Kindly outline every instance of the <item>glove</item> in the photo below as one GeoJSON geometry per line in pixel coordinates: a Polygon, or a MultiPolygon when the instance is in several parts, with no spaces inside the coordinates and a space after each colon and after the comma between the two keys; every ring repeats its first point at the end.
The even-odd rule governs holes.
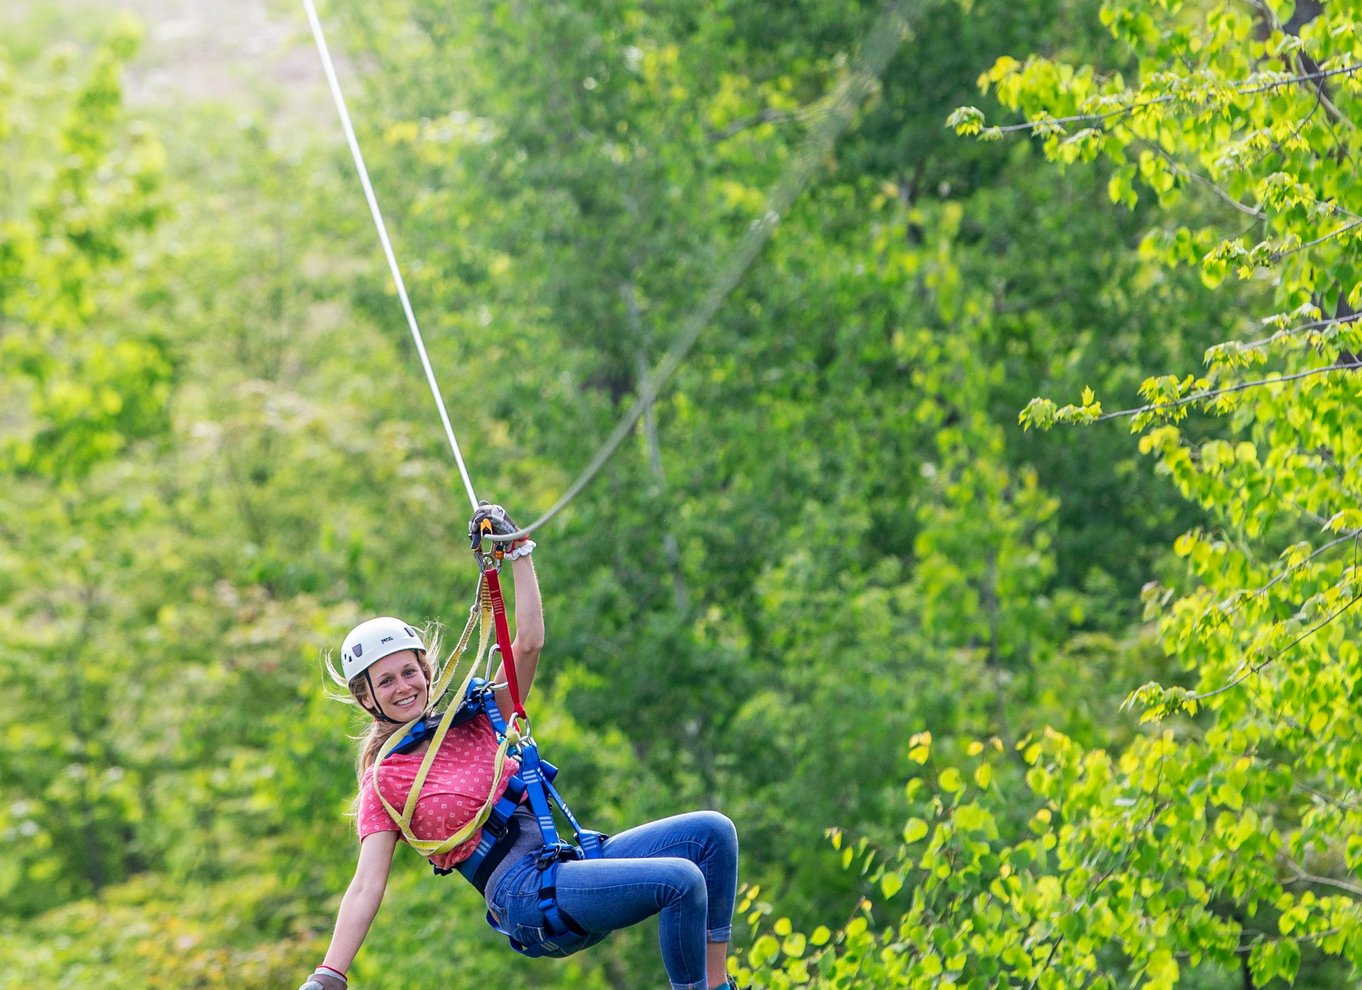
{"type": "Polygon", "coordinates": [[[346,980],[337,977],[329,972],[325,972],[319,969],[312,974],[298,990],[347,990],[348,985],[346,980]]]}
{"type": "Polygon", "coordinates": [[[474,512],[469,525],[469,535],[471,547],[476,550],[481,547],[484,520],[490,524],[491,532],[496,535],[505,535],[516,532],[518,528],[502,506],[488,503],[481,499],[478,506],[474,512]]]}

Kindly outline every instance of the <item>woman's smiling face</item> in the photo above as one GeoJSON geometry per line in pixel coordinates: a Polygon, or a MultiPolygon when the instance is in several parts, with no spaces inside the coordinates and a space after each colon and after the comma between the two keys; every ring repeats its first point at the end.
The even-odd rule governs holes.
{"type": "MultiPolygon", "coordinates": [[[[374,664],[368,671],[374,697],[382,714],[397,722],[408,722],[420,716],[426,708],[429,685],[424,671],[414,650],[405,650],[386,657],[374,664]]],[[[371,703],[364,706],[372,711],[373,707],[371,703]]]]}

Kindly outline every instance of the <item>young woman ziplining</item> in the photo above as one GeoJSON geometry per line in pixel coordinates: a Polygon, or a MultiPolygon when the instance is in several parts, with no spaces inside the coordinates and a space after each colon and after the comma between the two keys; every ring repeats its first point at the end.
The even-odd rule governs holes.
{"type": "MultiPolygon", "coordinates": [[[[489,921],[526,955],[564,956],[597,943],[611,932],[658,914],[662,962],[672,990],[707,990],[736,986],[725,974],[736,890],[737,834],[731,821],[715,811],[692,812],[641,825],[609,838],[595,836],[578,847],[559,842],[535,782],[540,778],[537,750],[507,748],[506,733],[534,679],[545,638],[542,604],[531,554],[536,545],[526,538],[506,545],[515,591],[515,638],[510,644],[513,671],[499,667],[492,683],[469,690],[470,701],[443,732],[434,729],[432,688],[439,644],[433,641],[429,654],[421,634],[398,618],[382,617],[359,624],[343,640],[341,682],[373,720],[360,742],[358,815],[359,853],[355,874],[342,900],[326,958],[299,990],[347,990],[346,974],[380,908],[397,843],[411,837],[428,848],[468,831],[467,839],[428,854],[437,873],[462,871],[486,897],[489,921]],[[468,830],[495,803],[502,812],[486,827],[468,830]],[[402,728],[412,730],[385,755],[402,728]]],[[[501,506],[479,503],[469,531],[504,536],[518,531],[501,506]]]]}

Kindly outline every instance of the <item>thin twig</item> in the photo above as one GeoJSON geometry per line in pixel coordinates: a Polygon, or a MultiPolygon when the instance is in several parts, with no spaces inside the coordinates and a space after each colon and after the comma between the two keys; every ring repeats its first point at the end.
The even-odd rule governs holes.
{"type": "Polygon", "coordinates": [[[1262,386],[1296,381],[1332,371],[1352,371],[1356,370],[1353,366],[1333,364],[1275,378],[1256,380],[1196,393],[1168,402],[1150,404],[1142,407],[1114,411],[1097,416],[1095,421],[1103,421],[1123,417],[1170,410],[1194,403],[1262,386]]]}
{"type": "Polygon", "coordinates": [[[1362,313],[1354,313],[1349,315],[1326,319],[1311,321],[1294,328],[1280,330],[1269,337],[1244,343],[1240,346],[1245,350],[1251,350],[1260,349],[1281,339],[1317,329],[1322,329],[1331,326],[1355,322],[1362,318],[1362,313]]]}
{"type": "Polygon", "coordinates": [[[1328,241],[1362,225],[1362,216],[1336,230],[1310,241],[1285,250],[1273,253],[1270,258],[1275,262],[1328,241]]]}
{"type": "MultiPolygon", "coordinates": [[[[1151,107],[1175,101],[1181,97],[1173,93],[1099,113],[1081,114],[1057,118],[1047,118],[997,127],[995,133],[1004,133],[1033,130],[1042,126],[1048,127],[1055,124],[1084,123],[1096,123],[1129,114],[1151,107]]],[[[1297,83],[1320,80],[1338,75],[1350,74],[1362,70],[1362,61],[1335,69],[1298,75],[1255,86],[1245,85],[1231,88],[1237,95],[1255,95],[1297,83]]]]}
{"type": "Polygon", "coordinates": [[[1227,692],[1236,687],[1249,677],[1258,673],[1305,640],[1332,622],[1362,600],[1361,592],[1337,610],[1303,633],[1276,653],[1253,665],[1241,665],[1240,672],[1229,681],[1214,690],[1203,693],[1195,693],[1188,696],[1185,700],[1201,702],[1227,692]]]}
{"type": "MultiPolygon", "coordinates": [[[[1312,933],[1285,935],[1246,929],[1240,924],[1241,931],[1249,931],[1253,934],[1259,936],[1260,941],[1267,942],[1279,942],[1288,938],[1295,942],[1308,944],[1339,933],[1341,929],[1336,927],[1312,933]]],[[[1255,943],[1237,945],[1232,951],[1236,955],[1242,956],[1251,954],[1255,943]]],[[[1192,950],[1177,950],[1174,954],[1175,958],[1182,959],[1190,959],[1192,950]]]]}
{"type": "Polygon", "coordinates": [[[710,140],[716,142],[725,140],[749,128],[766,123],[781,123],[800,117],[805,111],[786,111],[768,107],[761,110],[756,113],[734,121],[720,129],[708,131],[707,135],[710,140]]]}
{"type": "Polygon", "coordinates": [[[1296,881],[1333,887],[1344,891],[1356,897],[1362,898],[1362,887],[1329,877],[1316,876],[1305,871],[1300,865],[1289,859],[1283,857],[1281,861],[1294,873],[1296,881]]]}
{"type": "Polygon", "coordinates": [[[1149,142],[1145,143],[1162,157],[1172,171],[1207,187],[1221,200],[1235,209],[1248,215],[1259,221],[1265,221],[1268,216],[1259,209],[1242,203],[1212,180],[1180,164],[1166,151],[1156,143],[1149,142]]]}
{"type": "MultiPolygon", "coordinates": [[[[1357,131],[1357,124],[1349,117],[1331,100],[1322,83],[1319,83],[1313,87],[1325,109],[1326,113],[1332,123],[1347,125],[1350,130],[1357,131]]],[[[1303,53],[1297,52],[1292,57],[1293,64],[1304,67],[1305,63],[1303,53]]],[[[1343,143],[1338,141],[1335,133],[1336,145],[1343,148],[1343,143]]]]}
{"type": "Polygon", "coordinates": [[[1294,780],[1291,785],[1295,788],[1325,801],[1342,811],[1354,811],[1362,809],[1362,805],[1352,801],[1347,801],[1294,780]]]}
{"type": "Polygon", "coordinates": [[[1320,546],[1314,550],[1302,561],[1282,571],[1260,588],[1250,594],[1250,597],[1255,597],[1266,593],[1269,589],[1292,573],[1332,547],[1356,539],[1362,530],[1353,530],[1340,537],[1320,546]]]}
{"type": "Polygon", "coordinates": [[[1323,100],[1322,89],[1316,88],[1316,98],[1315,103],[1307,114],[1301,119],[1288,137],[1283,141],[1272,141],[1272,147],[1262,153],[1253,163],[1251,167],[1255,167],[1263,163],[1273,151],[1286,155],[1284,144],[1297,137],[1321,107],[1323,100]]]}

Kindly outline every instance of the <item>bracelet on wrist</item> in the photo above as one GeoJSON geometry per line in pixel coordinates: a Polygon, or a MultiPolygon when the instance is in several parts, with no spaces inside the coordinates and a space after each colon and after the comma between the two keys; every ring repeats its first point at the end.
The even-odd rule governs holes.
{"type": "Polygon", "coordinates": [[[529,556],[536,547],[536,543],[530,539],[526,539],[522,541],[511,545],[511,549],[505,554],[505,558],[513,561],[522,557],[529,556]]]}
{"type": "Polygon", "coordinates": [[[347,977],[344,972],[329,966],[322,964],[317,967],[314,974],[317,973],[328,975],[340,980],[341,982],[349,984],[347,977]]]}

